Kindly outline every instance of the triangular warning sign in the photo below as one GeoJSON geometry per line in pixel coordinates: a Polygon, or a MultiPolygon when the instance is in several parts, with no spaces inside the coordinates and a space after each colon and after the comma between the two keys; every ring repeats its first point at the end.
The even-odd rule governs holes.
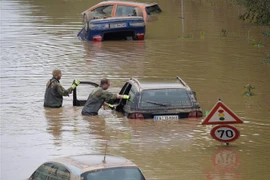
{"type": "Polygon", "coordinates": [[[212,109],[208,115],[204,120],[202,123],[203,125],[214,124],[230,124],[235,123],[233,124],[239,123],[243,123],[243,121],[231,110],[222,102],[220,101],[218,101],[214,107],[212,109]]]}

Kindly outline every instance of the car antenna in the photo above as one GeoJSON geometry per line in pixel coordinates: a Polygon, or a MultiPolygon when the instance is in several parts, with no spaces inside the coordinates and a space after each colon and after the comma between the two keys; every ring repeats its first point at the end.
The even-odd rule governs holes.
{"type": "Polygon", "coordinates": [[[107,151],[108,141],[106,141],[105,149],[104,158],[102,162],[105,164],[106,162],[106,155],[107,151]]]}

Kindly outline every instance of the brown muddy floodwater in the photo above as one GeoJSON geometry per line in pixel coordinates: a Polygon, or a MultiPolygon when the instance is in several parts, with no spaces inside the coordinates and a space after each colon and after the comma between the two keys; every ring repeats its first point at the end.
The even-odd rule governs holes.
{"type": "Polygon", "coordinates": [[[140,166],[148,180],[220,180],[266,180],[270,178],[270,60],[266,58],[270,53],[270,38],[264,37],[261,32],[269,29],[260,27],[238,20],[238,16],[242,11],[239,7],[222,0],[156,0],[164,11],[158,18],[158,21],[147,23],[147,35],[145,41],[126,41],[93,43],[79,41],[76,36],[82,26],[80,12],[100,1],[78,0],[1,0],[1,149],[1,179],[6,180],[26,179],[42,162],[62,156],[90,153],[104,153],[105,141],[109,140],[109,153],[120,155],[130,159],[140,166]],[[81,116],[82,107],[72,107],[72,96],[64,98],[63,108],[57,109],[43,109],[43,100],[46,81],[51,78],[51,71],[56,67],[62,69],[63,75],[61,82],[66,89],[74,79],[85,80],[97,82],[104,77],[110,78],[112,82],[111,90],[117,92],[128,78],[135,77],[149,79],[167,79],[181,76],[197,93],[198,99],[204,112],[211,109],[219,98],[244,120],[244,124],[235,125],[241,132],[240,138],[227,147],[211,138],[209,134],[211,127],[200,125],[201,119],[187,119],[176,121],[155,121],[151,120],[141,121],[130,120],[117,113],[102,109],[98,117],[86,118],[81,116]],[[249,98],[242,96],[248,83],[254,86],[255,95],[249,98]]]}

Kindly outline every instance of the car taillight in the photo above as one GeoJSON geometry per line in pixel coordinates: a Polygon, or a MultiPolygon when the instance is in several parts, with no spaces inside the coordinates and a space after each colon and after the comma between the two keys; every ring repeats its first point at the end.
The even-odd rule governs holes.
{"type": "Polygon", "coordinates": [[[138,40],[144,40],[144,33],[142,33],[138,34],[140,33],[136,34],[138,40]]]}
{"type": "Polygon", "coordinates": [[[94,36],[93,39],[93,41],[102,41],[102,37],[100,36],[94,36]]]}
{"type": "Polygon", "coordinates": [[[200,111],[193,111],[189,113],[188,118],[193,118],[202,117],[202,112],[200,111]]]}
{"type": "Polygon", "coordinates": [[[136,113],[138,112],[129,114],[128,118],[133,119],[144,119],[144,116],[140,113],[136,113]]]}
{"type": "Polygon", "coordinates": [[[197,111],[197,117],[202,117],[203,115],[202,111],[197,111]]]}

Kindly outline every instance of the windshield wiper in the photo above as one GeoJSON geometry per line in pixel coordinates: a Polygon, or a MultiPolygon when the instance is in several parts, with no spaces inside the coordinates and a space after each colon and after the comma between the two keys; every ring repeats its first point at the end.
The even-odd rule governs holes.
{"type": "Polygon", "coordinates": [[[149,101],[149,100],[145,102],[156,105],[165,106],[169,106],[171,104],[167,103],[166,104],[164,103],[156,102],[154,101],[149,101]]]}

